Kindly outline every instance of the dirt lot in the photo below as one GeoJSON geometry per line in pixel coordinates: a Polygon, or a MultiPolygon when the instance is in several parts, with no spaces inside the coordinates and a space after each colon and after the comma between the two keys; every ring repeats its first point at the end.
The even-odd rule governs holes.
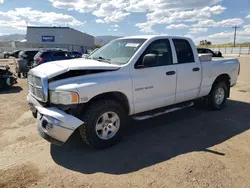
{"type": "MultiPolygon", "coordinates": [[[[28,110],[26,102],[27,87],[25,79],[19,79],[19,84],[9,91],[0,93],[0,187],[8,188],[19,187],[103,187],[115,188],[122,187],[167,187],[172,188],[179,187],[210,187],[241,188],[250,187],[250,113],[250,58],[241,57],[241,73],[237,85],[232,90],[231,97],[224,110],[216,112],[191,108],[145,121],[137,122],[131,122],[131,127],[121,143],[109,149],[100,151],[94,150],[83,145],[78,133],[74,134],[64,146],[58,147],[50,144],[37,135],[35,121],[28,110]]],[[[12,65],[12,59],[7,62],[12,65]]]]}

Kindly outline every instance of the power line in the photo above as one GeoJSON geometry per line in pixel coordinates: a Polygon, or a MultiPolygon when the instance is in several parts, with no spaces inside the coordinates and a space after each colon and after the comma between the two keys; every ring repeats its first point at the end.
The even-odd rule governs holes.
{"type": "Polygon", "coordinates": [[[231,27],[235,29],[234,36],[234,48],[236,44],[236,32],[238,28],[241,28],[238,26],[233,26],[235,27],[231,27]]]}

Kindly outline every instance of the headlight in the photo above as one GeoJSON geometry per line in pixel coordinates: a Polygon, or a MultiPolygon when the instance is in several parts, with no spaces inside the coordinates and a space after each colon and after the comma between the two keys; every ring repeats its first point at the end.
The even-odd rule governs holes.
{"type": "Polygon", "coordinates": [[[50,91],[50,102],[54,104],[61,104],[66,105],[71,104],[75,104],[79,103],[79,97],[77,93],[76,92],[60,91],[50,91]]]}

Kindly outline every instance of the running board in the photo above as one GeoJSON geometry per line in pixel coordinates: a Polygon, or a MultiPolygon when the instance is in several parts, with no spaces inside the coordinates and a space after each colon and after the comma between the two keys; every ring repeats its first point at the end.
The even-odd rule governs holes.
{"type": "Polygon", "coordinates": [[[182,103],[182,105],[178,107],[179,106],[174,106],[171,108],[166,109],[162,111],[160,111],[153,113],[148,112],[147,114],[145,113],[143,113],[143,115],[134,116],[133,119],[136,120],[144,120],[159,116],[165,114],[179,110],[187,108],[192,106],[195,104],[192,102],[189,103],[184,105],[182,103]]]}

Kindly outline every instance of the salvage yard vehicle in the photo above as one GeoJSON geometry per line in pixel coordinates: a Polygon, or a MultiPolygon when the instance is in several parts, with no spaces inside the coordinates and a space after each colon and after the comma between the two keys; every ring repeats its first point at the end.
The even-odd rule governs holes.
{"type": "Polygon", "coordinates": [[[44,63],[46,63],[52,61],[64,60],[73,58],[69,52],[65,50],[58,49],[54,50],[50,49],[42,49],[35,55],[34,60],[33,67],[35,67],[44,63]]]}
{"type": "Polygon", "coordinates": [[[19,52],[18,59],[16,59],[16,69],[15,67],[17,75],[20,79],[21,75],[21,74],[26,78],[28,74],[28,72],[32,67],[34,57],[38,52],[39,51],[35,49],[32,49],[28,50],[23,50],[19,52]]]}
{"type": "Polygon", "coordinates": [[[10,67],[7,65],[0,65],[0,91],[3,91],[1,90],[9,88],[13,85],[17,83],[17,78],[13,73],[9,71],[10,67]]]}
{"type": "Polygon", "coordinates": [[[112,41],[93,53],[86,59],[81,58],[47,63],[30,70],[28,77],[29,91],[27,98],[30,108],[37,120],[38,131],[41,136],[54,144],[61,145],[66,142],[72,133],[78,129],[83,140],[92,147],[101,149],[110,147],[119,141],[128,125],[126,121],[129,116],[138,120],[146,119],[191,106],[198,101],[205,101],[208,106],[216,110],[222,109],[230,93],[230,88],[236,84],[240,65],[238,59],[220,59],[212,60],[211,55],[198,55],[196,47],[191,39],[183,37],[159,35],[161,36],[138,36],[121,38],[112,41]]]}
{"type": "Polygon", "coordinates": [[[72,58],[81,58],[83,54],[79,52],[75,51],[69,53],[72,58]]]}
{"type": "Polygon", "coordinates": [[[221,52],[219,51],[212,51],[211,49],[205,48],[197,48],[198,52],[198,54],[205,54],[209,53],[212,54],[212,57],[223,57],[221,52]]]}

